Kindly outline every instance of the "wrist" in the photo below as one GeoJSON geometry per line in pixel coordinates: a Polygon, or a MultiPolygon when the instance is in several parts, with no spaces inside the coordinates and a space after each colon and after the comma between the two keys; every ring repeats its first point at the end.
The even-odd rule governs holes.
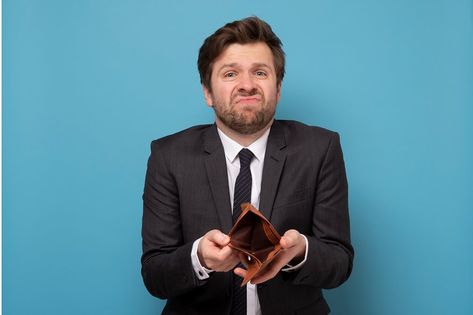
{"type": "Polygon", "coordinates": [[[302,245],[300,249],[298,252],[294,257],[289,263],[291,265],[296,265],[303,261],[304,260],[305,252],[305,243],[303,247],[302,245]]]}
{"type": "Polygon", "coordinates": [[[197,251],[197,256],[200,263],[202,267],[206,268],[207,270],[208,268],[208,266],[206,264],[201,252],[201,245],[202,239],[201,239],[198,246],[197,251]]]}

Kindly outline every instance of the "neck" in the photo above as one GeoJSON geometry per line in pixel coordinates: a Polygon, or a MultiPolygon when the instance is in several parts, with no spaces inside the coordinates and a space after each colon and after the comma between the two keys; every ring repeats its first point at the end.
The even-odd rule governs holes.
{"type": "Polygon", "coordinates": [[[217,118],[216,119],[216,124],[219,129],[227,136],[239,144],[244,147],[248,147],[250,145],[263,135],[268,129],[272,124],[274,120],[274,118],[262,129],[252,134],[242,134],[235,131],[229,128],[224,124],[217,118]]]}

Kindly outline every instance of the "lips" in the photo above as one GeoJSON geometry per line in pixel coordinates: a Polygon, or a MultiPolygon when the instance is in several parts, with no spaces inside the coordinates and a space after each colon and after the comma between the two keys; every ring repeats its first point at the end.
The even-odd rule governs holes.
{"type": "Polygon", "coordinates": [[[235,104],[242,103],[247,104],[258,103],[261,101],[261,97],[259,96],[251,96],[243,97],[239,96],[241,97],[236,97],[234,102],[235,104]]]}

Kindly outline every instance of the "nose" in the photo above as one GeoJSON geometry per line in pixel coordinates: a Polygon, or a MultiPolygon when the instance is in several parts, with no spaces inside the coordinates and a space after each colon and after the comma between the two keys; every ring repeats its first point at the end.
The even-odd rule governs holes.
{"type": "Polygon", "coordinates": [[[254,79],[252,75],[248,73],[244,73],[240,75],[238,83],[238,90],[241,91],[247,91],[247,92],[251,91],[255,89],[255,84],[254,79]]]}

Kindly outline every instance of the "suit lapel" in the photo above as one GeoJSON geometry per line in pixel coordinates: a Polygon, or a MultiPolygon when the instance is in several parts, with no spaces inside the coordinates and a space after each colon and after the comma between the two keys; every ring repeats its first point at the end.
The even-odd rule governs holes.
{"type": "Polygon", "coordinates": [[[283,128],[278,121],[274,121],[269,136],[264,160],[259,207],[261,211],[269,221],[271,218],[272,210],[280,179],[286,158],[286,153],[284,149],[286,145],[283,128]]]}
{"type": "Polygon", "coordinates": [[[215,125],[214,125],[208,129],[204,135],[204,151],[208,154],[205,158],[205,166],[214,202],[219,220],[222,228],[222,232],[227,233],[229,232],[232,226],[231,206],[229,194],[227,170],[224,151],[215,125]]]}

